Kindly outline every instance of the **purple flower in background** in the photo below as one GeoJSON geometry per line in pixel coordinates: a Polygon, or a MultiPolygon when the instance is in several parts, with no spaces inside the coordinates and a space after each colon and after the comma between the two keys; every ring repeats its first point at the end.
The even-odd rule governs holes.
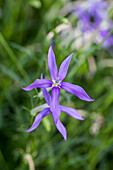
{"type": "Polygon", "coordinates": [[[34,88],[43,88],[52,87],[51,104],[51,112],[55,114],[53,116],[56,124],[60,115],[59,98],[60,92],[60,88],[64,89],[65,90],[70,93],[74,94],[75,95],[82,100],[89,101],[94,101],[94,99],[91,99],[87,94],[84,89],[77,85],[74,85],[66,82],[62,82],[66,76],[68,69],[69,65],[72,55],[72,54],[65,59],[62,63],[59,69],[59,72],[58,72],[54,53],[52,49],[52,46],[50,46],[48,53],[48,66],[49,68],[52,81],[47,79],[37,79],[30,85],[21,89],[28,91],[32,90],[34,88]]]}
{"type": "MultiPolygon", "coordinates": [[[[32,131],[37,128],[43,118],[51,113],[52,113],[52,116],[54,120],[56,126],[58,130],[62,135],[64,138],[66,142],[67,140],[67,134],[66,130],[64,126],[61,122],[59,118],[58,119],[57,123],[54,116],[55,113],[51,111],[51,102],[54,102],[50,99],[53,97],[54,99],[54,92],[58,91],[59,94],[59,87],[53,87],[53,89],[51,95],[50,97],[50,95],[47,91],[46,88],[42,88],[43,93],[46,103],[47,101],[48,107],[46,108],[42,111],[36,116],[34,121],[32,125],[26,132],[28,132],[32,131]]],[[[62,105],[58,105],[60,106],[60,115],[62,110],[62,112],[66,112],[69,115],[76,119],[83,120],[84,120],[78,112],[78,111],[72,108],[63,106],[62,105]]],[[[42,79],[42,74],[41,77],[42,79]]],[[[56,98],[55,100],[57,100],[56,98]]]]}
{"type": "Polygon", "coordinates": [[[101,0],[102,1],[95,0],[97,1],[93,0],[88,0],[88,1],[81,4],[77,5],[76,9],[72,10],[72,12],[80,21],[81,27],[83,32],[88,31],[92,31],[98,28],[99,28],[100,25],[102,20],[106,18],[106,12],[107,6],[106,2],[105,2],[101,0]]]}
{"type": "MultiPolygon", "coordinates": [[[[102,46],[106,48],[112,47],[113,45],[113,33],[110,35],[108,36],[109,32],[110,34],[110,30],[101,30],[100,33],[101,38],[103,39],[107,37],[107,36],[109,37],[103,42],[102,46]]],[[[113,28],[112,27],[112,29],[113,29],[113,28]]]]}

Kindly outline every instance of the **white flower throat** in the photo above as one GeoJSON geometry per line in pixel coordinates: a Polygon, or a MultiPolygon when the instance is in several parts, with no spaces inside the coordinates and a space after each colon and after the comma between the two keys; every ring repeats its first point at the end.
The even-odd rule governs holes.
{"type": "Polygon", "coordinates": [[[61,84],[61,80],[60,82],[57,78],[57,80],[52,80],[53,82],[52,87],[55,87],[53,86],[58,87],[60,88],[61,84]]]}

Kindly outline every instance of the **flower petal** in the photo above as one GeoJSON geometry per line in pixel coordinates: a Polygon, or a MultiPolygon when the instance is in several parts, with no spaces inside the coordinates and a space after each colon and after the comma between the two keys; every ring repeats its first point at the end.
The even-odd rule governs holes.
{"type": "Polygon", "coordinates": [[[56,126],[58,130],[62,135],[63,136],[65,141],[67,141],[67,134],[66,129],[59,119],[58,120],[56,124],[56,126]]]}
{"type": "Polygon", "coordinates": [[[48,108],[46,108],[36,116],[34,121],[32,125],[26,132],[28,132],[32,131],[37,128],[43,118],[49,114],[50,114],[50,109],[48,108]]]}
{"type": "Polygon", "coordinates": [[[83,120],[84,120],[81,116],[78,111],[72,108],[63,106],[60,105],[60,107],[61,111],[66,113],[72,117],[76,119],[83,120]]]}
{"type": "Polygon", "coordinates": [[[57,78],[58,70],[57,72],[57,67],[55,59],[55,57],[54,53],[52,49],[52,46],[50,46],[48,53],[48,65],[51,77],[52,80],[56,80],[57,78]]]}
{"type": "Polygon", "coordinates": [[[70,83],[64,82],[61,83],[61,88],[69,92],[70,93],[74,94],[75,95],[82,100],[89,101],[94,101],[94,99],[91,99],[87,94],[83,88],[77,85],[74,85],[70,83]]]}
{"type": "Polygon", "coordinates": [[[32,90],[34,88],[42,88],[51,87],[53,83],[51,80],[45,79],[40,80],[42,79],[36,79],[33,83],[28,86],[24,88],[22,88],[23,90],[28,91],[32,90]]]}
{"type": "Polygon", "coordinates": [[[56,124],[58,120],[61,113],[60,109],[59,102],[60,88],[58,87],[53,87],[52,89],[51,96],[51,100],[50,107],[54,121],[55,121],[56,124]]]}
{"type": "Polygon", "coordinates": [[[66,76],[68,69],[71,58],[73,54],[73,53],[65,59],[62,63],[59,70],[58,76],[60,81],[62,81],[66,76]]]}
{"type": "MultiPolygon", "coordinates": [[[[47,88],[42,88],[42,90],[45,100],[46,101],[49,106],[50,104],[50,95],[46,89],[47,88]]],[[[41,75],[41,79],[43,79],[43,72],[41,75]]]]}

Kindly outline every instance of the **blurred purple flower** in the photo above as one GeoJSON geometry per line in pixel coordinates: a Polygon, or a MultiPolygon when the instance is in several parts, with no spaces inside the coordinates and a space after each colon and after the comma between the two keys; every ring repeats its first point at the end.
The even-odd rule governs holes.
{"type": "MultiPolygon", "coordinates": [[[[52,102],[51,98],[54,97],[54,92],[58,91],[59,93],[59,87],[53,87],[52,93],[50,97],[50,95],[47,91],[46,88],[42,88],[43,93],[46,103],[47,101],[48,107],[46,108],[42,111],[36,116],[34,121],[32,125],[26,132],[28,132],[32,131],[37,128],[43,118],[51,113],[52,113],[52,116],[54,120],[56,126],[58,130],[62,135],[64,138],[66,142],[67,140],[67,134],[66,130],[64,126],[61,122],[59,118],[58,119],[57,123],[55,120],[55,116],[54,118],[55,113],[51,111],[52,109],[51,110],[51,105],[53,101],[52,102]]],[[[63,106],[62,105],[58,105],[60,106],[60,115],[62,110],[62,112],[65,112],[72,117],[76,119],[83,120],[84,120],[78,112],[78,111],[72,108],[63,106]]],[[[42,74],[41,77],[42,78],[43,78],[42,74]]]]}
{"type": "Polygon", "coordinates": [[[94,101],[94,99],[91,99],[87,94],[84,89],[77,85],[74,85],[66,82],[62,82],[66,76],[68,69],[69,65],[72,55],[72,54],[65,59],[62,63],[59,69],[59,72],[58,72],[54,53],[52,49],[52,46],[50,46],[48,53],[48,66],[49,68],[52,81],[47,79],[37,79],[30,85],[21,89],[28,91],[32,90],[34,88],[43,88],[52,87],[51,104],[51,110],[53,114],[54,112],[54,119],[56,124],[60,115],[59,98],[60,92],[60,88],[61,88],[75,95],[82,100],[89,101],[94,101]]]}
{"type": "MultiPolygon", "coordinates": [[[[109,34],[111,30],[101,30],[100,33],[100,35],[102,39],[106,38],[107,36],[109,37],[103,42],[102,46],[106,48],[109,48],[113,46],[113,33],[110,35],[108,36],[108,33],[109,34]]],[[[113,29],[113,28],[112,27],[112,29],[113,29]]]]}
{"type": "Polygon", "coordinates": [[[93,0],[88,0],[88,1],[81,4],[77,5],[76,9],[72,10],[72,13],[79,19],[81,24],[81,28],[83,32],[90,31],[92,31],[98,28],[99,28],[100,25],[102,20],[105,19],[106,15],[106,12],[107,6],[106,2],[105,2],[101,0],[102,1],[95,0],[97,1],[93,0]]]}

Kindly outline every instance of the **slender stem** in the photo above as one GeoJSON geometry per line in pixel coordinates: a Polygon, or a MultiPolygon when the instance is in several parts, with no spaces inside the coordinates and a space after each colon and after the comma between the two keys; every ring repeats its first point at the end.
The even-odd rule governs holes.
{"type": "Polygon", "coordinates": [[[29,165],[29,170],[35,170],[35,168],[33,160],[30,154],[26,154],[24,157],[27,161],[29,165]]]}
{"type": "Polygon", "coordinates": [[[1,32],[0,35],[0,42],[8,54],[11,59],[14,63],[23,77],[26,81],[27,82],[29,83],[30,81],[29,77],[24,69],[22,65],[18,60],[16,56],[12,50],[9,46],[7,42],[4,38],[1,32]]]}

